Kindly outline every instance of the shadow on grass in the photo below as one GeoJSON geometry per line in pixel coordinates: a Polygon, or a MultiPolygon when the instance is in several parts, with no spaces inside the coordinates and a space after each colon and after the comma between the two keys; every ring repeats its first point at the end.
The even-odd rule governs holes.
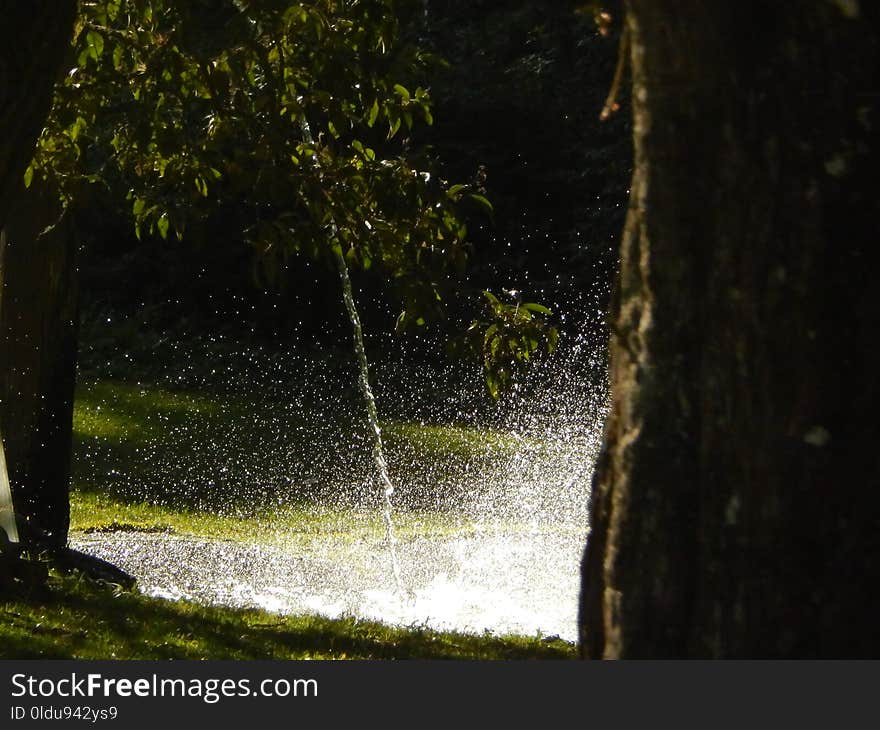
{"type": "Polygon", "coordinates": [[[314,616],[282,617],[255,610],[237,610],[152,599],[135,593],[117,593],[77,577],[52,578],[49,585],[17,597],[6,597],[0,604],[0,656],[9,659],[90,658],[143,659],[385,659],[575,659],[575,648],[565,642],[521,637],[498,637],[436,632],[421,628],[400,629],[351,618],[333,620],[314,616]]]}

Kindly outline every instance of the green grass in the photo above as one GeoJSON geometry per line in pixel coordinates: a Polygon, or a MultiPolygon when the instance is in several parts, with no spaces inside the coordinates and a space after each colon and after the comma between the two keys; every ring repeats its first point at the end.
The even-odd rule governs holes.
{"type": "MultiPolygon", "coordinates": [[[[210,425],[222,419],[227,422],[252,414],[254,403],[228,396],[208,397],[203,394],[173,391],[153,386],[149,387],[110,380],[97,380],[78,387],[74,416],[74,432],[82,438],[99,438],[140,442],[162,437],[181,429],[189,430],[199,423],[210,425]]],[[[447,455],[472,455],[484,451],[512,450],[519,447],[522,441],[502,432],[484,428],[391,420],[382,424],[384,437],[389,446],[400,445],[429,452],[436,457],[447,455]]],[[[295,411],[282,410],[286,428],[292,431],[311,424],[307,421],[297,422],[295,411]]],[[[351,433],[352,426],[340,412],[334,425],[351,433]]],[[[251,432],[252,437],[267,437],[271,435],[259,432],[260,420],[254,419],[250,422],[258,427],[256,432],[251,432]]],[[[266,426],[272,420],[263,418],[261,423],[266,426]]],[[[262,409],[273,410],[269,404],[264,403],[262,409]]]]}
{"type": "MultiPolygon", "coordinates": [[[[369,456],[370,444],[356,440],[356,426],[342,418],[325,420],[318,428],[309,415],[270,401],[254,404],[226,396],[209,397],[201,393],[181,392],[108,380],[96,380],[79,387],[74,416],[76,458],[71,499],[71,529],[78,532],[117,529],[164,530],[204,537],[251,540],[258,534],[262,542],[304,540],[325,536],[340,540],[382,539],[385,527],[378,508],[336,503],[320,488],[301,495],[294,491],[278,500],[221,479],[211,464],[233,447],[243,461],[264,458],[266,450],[276,448],[296,459],[307,452],[335,453],[344,459],[354,451],[369,456]],[[235,445],[218,449],[231,432],[237,435],[235,445]],[[282,421],[287,435],[278,436],[277,424],[282,421]],[[195,475],[190,472],[192,463],[200,466],[195,475]]],[[[481,428],[393,420],[383,425],[391,463],[440,463],[447,474],[484,456],[521,447],[522,442],[506,434],[481,428]]],[[[466,534],[471,528],[468,517],[454,510],[403,508],[394,516],[398,537],[466,534]]],[[[513,532],[521,526],[503,523],[495,528],[513,532]]]]}
{"type": "MultiPolygon", "coordinates": [[[[74,416],[74,459],[73,484],[75,491],[113,497],[119,503],[166,505],[176,511],[198,510],[264,518],[281,504],[337,502],[346,498],[346,477],[356,484],[370,471],[371,446],[358,407],[314,411],[275,399],[270,394],[258,393],[251,398],[176,391],[109,380],[97,380],[79,386],[74,416]]],[[[460,474],[471,463],[522,447],[524,442],[492,429],[446,424],[407,422],[395,418],[382,425],[390,464],[404,464],[413,478],[399,483],[399,506],[437,505],[437,495],[412,484],[432,484],[437,491],[459,489],[450,478],[443,485],[424,473],[428,465],[439,465],[443,475],[460,474]]]]}
{"type": "Polygon", "coordinates": [[[399,421],[391,421],[383,424],[383,436],[389,447],[397,446],[412,449],[431,454],[434,458],[446,456],[462,456],[470,458],[485,452],[492,453],[515,450],[521,446],[523,442],[508,434],[487,429],[444,424],[433,424],[399,421]]]}
{"type": "Polygon", "coordinates": [[[76,576],[52,576],[46,585],[35,587],[14,598],[5,595],[0,601],[0,658],[34,659],[304,659],[575,659],[575,649],[566,642],[526,637],[497,637],[435,632],[419,627],[405,629],[349,618],[333,620],[315,616],[280,616],[256,610],[240,610],[153,599],[136,593],[118,592],[76,576]]]}
{"type": "MultiPolygon", "coordinates": [[[[276,533],[285,532],[307,535],[332,534],[339,531],[340,511],[289,508],[264,515],[238,516],[218,514],[210,511],[195,509],[180,509],[143,502],[129,502],[91,491],[74,491],[71,496],[71,527],[73,531],[97,532],[114,529],[163,530],[198,536],[229,539],[253,539],[254,534],[261,534],[267,539],[276,533]]],[[[344,513],[348,526],[344,532],[366,536],[381,535],[381,516],[349,510],[344,513]]]]}
{"type": "MultiPolygon", "coordinates": [[[[99,379],[79,387],[75,412],[75,455],[71,513],[72,530],[85,532],[122,529],[165,530],[192,535],[246,540],[259,533],[263,540],[379,539],[384,529],[378,511],[351,507],[320,507],[311,494],[282,503],[236,494],[234,485],[214,484],[214,493],[180,488],[189,481],[212,478],[188,473],[188,464],[208,462],[229,447],[244,456],[256,449],[279,447],[278,422],[288,429],[282,445],[304,454],[356,438],[356,428],[343,418],[321,425],[296,421],[296,412],[271,403],[261,403],[261,418],[254,417],[252,404],[231,399],[99,379]],[[240,435],[235,444],[216,446],[232,432],[240,435]],[[289,434],[307,433],[300,445],[289,434]],[[219,503],[237,507],[218,512],[219,503]]],[[[289,658],[380,659],[571,659],[576,649],[566,642],[529,637],[500,637],[437,632],[422,627],[398,628],[352,618],[333,620],[316,616],[279,616],[271,613],[173,602],[108,588],[83,577],[52,574],[46,584],[11,592],[0,586],[0,658],[239,659],[289,658]]],[[[516,447],[510,436],[477,428],[392,421],[383,426],[390,450],[407,456],[455,463],[475,455],[516,447]]],[[[468,528],[455,514],[413,509],[397,514],[397,536],[441,534],[468,528]]]]}
{"type": "MultiPolygon", "coordinates": [[[[202,537],[253,541],[258,534],[262,543],[282,542],[287,544],[298,539],[307,540],[323,537],[331,537],[341,541],[382,540],[385,529],[382,514],[377,511],[349,508],[285,507],[262,516],[231,516],[195,509],[176,509],[144,502],[134,503],[95,493],[74,491],[71,495],[71,527],[73,531],[86,533],[119,530],[162,531],[202,537]]],[[[403,512],[395,515],[395,528],[398,538],[403,539],[413,535],[439,537],[452,534],[466,534],[469,530],[468,524],[455,515],[420,512],[403,512]]],[[[511,531],[521,527],[514,524],[506,524],[497,528],[511,531]]]]}

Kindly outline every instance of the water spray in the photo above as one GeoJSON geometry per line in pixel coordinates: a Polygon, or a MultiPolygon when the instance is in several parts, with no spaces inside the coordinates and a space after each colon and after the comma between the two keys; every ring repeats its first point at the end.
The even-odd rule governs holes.
{"type": "MultiPolygon", "coordinates": [[[[602,357],[587,334],[563,338],[559,348],[524,372],[516,396],[489,404],[481,372],[458,361],[411,361],[408,348],[386,347],[382,366],[394,370],[388,386],[398,395],[398,417],[407,428],[393,443],[384,443],[394,491],[384,505],[397,507],[403,487],[412,506],[407,537],[397,547],[406,591],[395,584],[390,553],[381,535],[382,473],[372,455],[361,393],[340,403],[338,394],[347,381],[354,387],[359,356],[343,372],[319,362],[250,348],[217,354],[211,342],[200,341],[185,351],[190,360],[204,360],[209,351],[218,356],[219,390],[253,402],[253,408],[237,410],[213,424],[196,417],[152,438],[143,458],[153,472],[120,475],[94,470],[94,479],[131,497],[149,494],[154,480],[166,479],[164,458],[177,459],[179,441],[194,437],[197,457],[188,465],[181,488],[199,487],[217,475],[218,461],[229,481],[223,487],[236,495],[294,471],[341,491],[369,479],[370,522],[378,534],[364,540],[362,500],[336,500],[326,493],[318,504],[320,522],[305,530],[296,520],[302,505],[293,493],[293,511],[242,541],[160,531],[71,532],[71,547],[120,566],[138,579],[139,589],[150,595],[214,605],[260,608],[285,615],[307,614],[375,620],[392,625],[481,633],[558,636],[576,642],[581,560],[588,527],[589,474],[600,445],[607,398],[605,386],[594,377],[593,357],[602,357]],[[256,417],[278,425],[292,412],[305,419],[281,433],[277,448],[229,452],[226,446],[238,429],[249,429],[256,417]],[[354,421],[365,424],[354,433],[347,425],[354,421]],[[263,375],[268,381],[255,383],[251,373],[263,375]],[[227,367],[247,361],[246,369],[227,367]],[[345,417],[328,419],[330,410],[345,417]]],[[[92,469],[104,459],[94,459],[79,445],[80,468],[92,469]]],[[[117,405],[111,402],[100,417],[113,419],[117,405]]],[[[206,390],[206,380],[185,381],[196,390],[206,390]]],[[[382,416],[384,401],[377,391],[374,404],[382,416]]],[[[388,429],[383,421],[380,437],[385,442],[388,429]]],[[[356,287],[351,301],[360,305],[356,287]]]]}

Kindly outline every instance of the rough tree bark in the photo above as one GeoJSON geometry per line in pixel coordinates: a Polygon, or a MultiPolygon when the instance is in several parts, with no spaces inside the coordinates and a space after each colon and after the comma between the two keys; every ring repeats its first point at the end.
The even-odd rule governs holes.
{"type": "MultiPolygon", "coordinates": [[[[16,510],[61,545],[67,540],[68,497],[75,340],[73,317],[73,274],[70,244],[62,224],[41,239],[40,232],[59,218],[40,195],[22,192],[22,177],[49,112],[53,89],[70,45],[77,5],[75,0],[0,0],[0,183],[0,417],[16,510]]],[[[23,537],[33,533],[25,527],[23,537]]]]}
{"type": "Polygon", "coordinates": [[[880,301],[876,294],[878,119],[878,4],[835,0],[792,4],[737,0],[629,0],[626,16],[631,42],[635,163],[612,320],[611,347],[613,406],[593,484],[591,534],[584,557],[580,624],[583,656],[592,658],[709,657],[880,657],[876,582],[880,573],[880,461],[878,416],[880,301]]]}

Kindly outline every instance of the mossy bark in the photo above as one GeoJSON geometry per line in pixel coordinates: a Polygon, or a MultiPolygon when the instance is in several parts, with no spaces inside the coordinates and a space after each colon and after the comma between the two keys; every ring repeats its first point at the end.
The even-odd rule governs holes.
{"type": "Polygon", "coordinates": [[[880,315],[875,248],[878,240],[875,176],[878,168],[878,10],[875,4],[852,2],[771,3],[629,0],[626,17],[631,43],[635,169],[612,316],[611,354],[613,406],[593,484],[591,532],[583,563],[580,642],[586,658],[880,656],[875,584],[880,572],[880,472],[877,419],[880,315]]]}

